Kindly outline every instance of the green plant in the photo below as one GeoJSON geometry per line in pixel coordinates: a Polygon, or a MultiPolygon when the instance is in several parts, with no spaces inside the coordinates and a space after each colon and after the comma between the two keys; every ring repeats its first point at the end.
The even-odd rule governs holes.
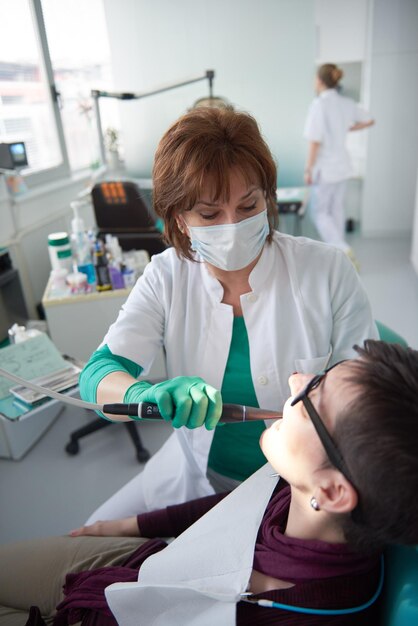
{"type": "Polygon", "coordinates": [[[112,127],[108,127],[104,134],[104,140],[105,146],[108,152],[118,152],[119,148],[119,132],[116,128],[112,127]]]}

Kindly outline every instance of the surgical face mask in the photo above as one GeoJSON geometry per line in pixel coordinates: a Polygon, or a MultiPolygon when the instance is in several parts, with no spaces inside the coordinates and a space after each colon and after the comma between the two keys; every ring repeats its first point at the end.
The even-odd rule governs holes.
{"type": "Polygon", "coordinates": [[[237,223],[200,227],[188,226],[192,249],[200,254],[203,260],[222,270],[231,271],[242,269],[247,266],[260,254],[269,231],[269,226],[266,209],[260,213],[237,223]]]}

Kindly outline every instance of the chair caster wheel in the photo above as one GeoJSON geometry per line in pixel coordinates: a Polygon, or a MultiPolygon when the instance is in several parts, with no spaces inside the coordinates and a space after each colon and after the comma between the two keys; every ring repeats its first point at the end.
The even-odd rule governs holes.
{"type": "Polygon", "coordinates": [[[75,455],[79,453],[79,445],[77,441],[70,441],[65,448],[65,451],[70,455],[75,455]]]}
{"type": "Polygon", "coordinates": [[[137,459],[140,463],[144,463],[150,459],[150,455],[148,451],[149,450],[143,449],[137,451],[137,459]]]}

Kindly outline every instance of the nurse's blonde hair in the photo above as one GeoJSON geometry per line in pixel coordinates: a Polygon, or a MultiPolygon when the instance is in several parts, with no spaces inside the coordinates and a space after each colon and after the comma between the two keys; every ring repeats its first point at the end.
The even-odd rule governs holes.
{"type": "Polygon", "coordinates": [[[255,119],[247,113],[236,111],[228,107],[222,108],[199,107],[188,112],[175,122],[162,137],[156,151],[153,170],[153,200],[155,212],[164,221],[164,237],[167,243],[175,248],[179,256],[194,260],[189,239],[180,229],[176,219],[183,211],[191,209],[201,196],[202,191],[209,178],[214,187],[213,201],[229,201],[229,181],[231,170],[238,170],[248,184],[258,183],[265,194],[270,231],[269,241],[278,220],[276,200],[277,168],[271,153],[261,134],[255,119]]]}
{"type": "Polygon", "coordinates": [[[331,88],[335,88],[338,84],[344,75],[343,71],[334,64],[327,63],[320,66],[317,73],[318,77],[326,87],[331,88]]]}

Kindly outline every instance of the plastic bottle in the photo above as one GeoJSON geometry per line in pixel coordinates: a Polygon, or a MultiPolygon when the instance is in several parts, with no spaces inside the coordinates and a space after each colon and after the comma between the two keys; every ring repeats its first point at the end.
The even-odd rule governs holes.
{"type": "Polygon", "coordinates": [[[110,256],[109,261],[109,273],[112,286],[114,290],[126,288],[125,287],[124,279],[122,273],[121,268],[117,260],[110,256]]]}
{"type": "Polygon", "coordinates": [[[123,289],[125,285],[121,269],[122,265],[122,251],[119,245],[118,239],[110,234],[106,234],[105,238],[106,240],[106,248],[108,252],[108,259],[109,273],[112,286],[113,289],[123,289]]]}
{"type": "Polygon", "coordinates": [[[51,270],[50,277],[50,288],[51,290],[50,295],[63,296],[65,296],[69,290],[69,287],[66,281],[67,277],[69,274],[68,270],[63,268],[51,270]]]}
{"type": "Polygon", "coordinates": [[[103,244],[99,239],[95,244],[94,259],[94,263],[96,275],[96,287],[97,291],[107,291],[112,289],[108,267],[108,263],[103,244]]]}
{"type": "Polygon", "coordinates": [[[142,275],[146,267],[150,261],[150,256],[147,250],[136,250],[134,255],[137,273],[140,277],[142,275]]]}
{"type": "Polygon", "coordinates": [[[76,295],[87,293],[86,292],[88,288],[87,277],[85,273],[77,271],[77,272],[72,273],[67,276],[67,282],[70,288],[71,294],[76,295]]]}
{"type": "Polygon", "coordinates": [[[56,232],[48,235],[48,250],[52,269],[67,269],[70,273],[73,264],[72,253],[70,242],[67,232],[56,232]]]}
{"type": "Polygon", "coordinates": [[[73,255],[78,271],[86,275],[88,284],[91,286],[96,282],[96,275],[92,258],[90,241],[86,232],[83,219],[79,217],[77,201],[70,204],[74,213],[74,217],[71,223],[72,228],[71,241],[73,255]]]}
{"type": "Polygon", "coordinates": [[[131,265],[127,263],[122,265],[122,272],[124,283],[125,288],[130,288],[134,286],[136,282],[136,277],[135,272],[131,265]]]}

